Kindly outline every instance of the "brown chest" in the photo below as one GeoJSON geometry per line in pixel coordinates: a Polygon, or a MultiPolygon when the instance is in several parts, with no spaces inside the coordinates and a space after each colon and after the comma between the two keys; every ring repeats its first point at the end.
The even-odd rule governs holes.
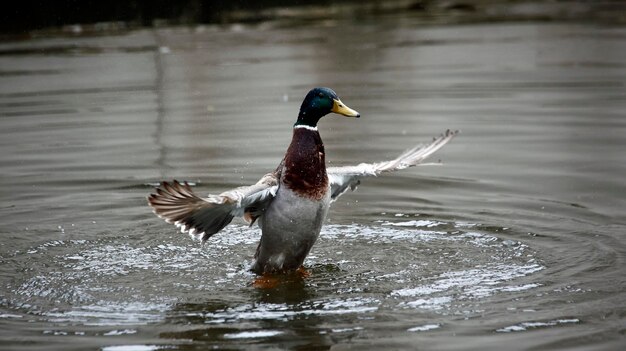
{"type": "Polygon", "coordinates": [[[300,128],[294,130],[293,138],[285,157],[284,170],[282,176],[282,183],[297,194],[303,197],[315,200],[321,200],[325,195],[328,190],[328,178],[326,172],[324,147],[318,132],[311,130],[300,128]]]}

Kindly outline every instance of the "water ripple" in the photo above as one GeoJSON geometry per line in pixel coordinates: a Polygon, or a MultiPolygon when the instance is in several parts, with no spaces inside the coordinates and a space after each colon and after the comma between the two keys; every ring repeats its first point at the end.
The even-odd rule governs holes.
{"type": "Polygon", "coordinates": [[[378,226],[352,225],[329,225],[323,230],[320,240],[305,263],[311,269],[311,277],[286,290],[303,289],[302,299],[237,303],[237,299],[203,312],[190,312],[184,301],[200,301],[207,290],[227,295],[249,294],[255,290],[251,285],[254,275],[246,270],[259,237],[256,229],[233,225],[201,247],[184,236],[177,240],[154,240],[138,247],[134,242],[116,239],[49,241],[14,256],[22,267],[28,270],[33,260],[50,262],[46,271],[27,276],[13,286],[9,306],[26,306],[29,312],[41,315],[56,323],[75,322],[91,325],[132,325],[158,322],[166,318],[200,318],[208,324],[242,320],[283,320],[315,315],[371,314],[386,308],[411,308],[450,313],[463,306],[466,301],[478,302],[496,294],[519,293],[541,287],[540,281],[518,281],[544,269],[528,246],[518,242],[510,242],[476,230],[474,225],[437,222],[435,227],[457,228],[452,231],[438,231],[427,221],[410,221],[410,225],[393,226],[385,222],[378,226]],[[168,286],[177,286],[178,294],[173,296],[168,286]],[[370,245],[376,245],[380,252],[371,252],[370,245]],[[53,306],[48,303],[52,300],[57,301],[53,306]]]}

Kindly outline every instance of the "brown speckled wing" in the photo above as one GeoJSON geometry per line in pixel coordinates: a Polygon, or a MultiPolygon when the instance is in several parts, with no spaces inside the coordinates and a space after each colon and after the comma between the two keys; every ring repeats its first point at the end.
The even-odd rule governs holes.
{"type": "Polygon", "coordinates": [[[277,184],[276,174],[272,173],[266,175],[254,185],[233,189],[218,195],[211,195],[205,199],[195,195],[187,182],[181,183],[175,180],[171,182],[162,182],[155,192],[148,197],[148,202],[155,214],[169,223],[175,224],[184,233],[188,233],[194,238],[204,241],[230,223],[235,216],[242,216],[249,221],[261,216],[264,210],[269,204],[276,194],[277,184]]]}

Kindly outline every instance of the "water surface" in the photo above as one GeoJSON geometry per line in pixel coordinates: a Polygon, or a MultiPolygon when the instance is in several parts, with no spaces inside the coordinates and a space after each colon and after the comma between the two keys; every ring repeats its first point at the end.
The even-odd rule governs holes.
{"type": "Polygon", "coordinates": [[[381,349],[498,349],[505,345],[522,349],[615,349],[624,345],[625,287],[624,271],[626,108],[626,30],[622,27],[575,24],[497,24],[422,27],[406,16],[356,22],[328,21],[304,27],[273,25],[179,28],[134,31],[118,35],[63,37],[0,43],[0,238],[0,348],[15,350],[59,349],[147,350],[164,349],[381,349]],[[154,182],[174,178],[194,182],[197,193],[214,193],[253,182],[278,164],[287,146],[301,99],[312,86],[331,86],[347,104],[363,114],[359,120],[328,116],[319,123],[330,165],[345,165],[386,159],[449,128],[463,132],[433,158],[444,165],[419,167],[363,182],[357,192],[345,194],[333,206],[325,229],[305,264],[312,274],[306,279],[289,278],[274,288],[255,289],[249,267],[260,233],[238,221],[202,246],[155,217],[144,201],[154,182]]]}

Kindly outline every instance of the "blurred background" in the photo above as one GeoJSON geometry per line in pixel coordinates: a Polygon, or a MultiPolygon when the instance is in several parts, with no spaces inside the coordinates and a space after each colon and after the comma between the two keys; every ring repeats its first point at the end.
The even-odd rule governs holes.
{"type": "Polygon", "coordinates": [[[624,2],[618,0],[594,1],[542,0],[389,0],[365,0],[361,1],[347,0],[300,0],[296,1],[276,0],[253,1],[243,0],[229,1],[211,0],[155,1],[96,1],[64,0],[51,2],[47,1],[26,0],[4,4],[0,20],[0,31],[16,33],[27,31],[63,27],[70,31],[77,31],[76,25],[87,25],[85,29],[92,29],[93,24],[100,23],[96,28],[121,28],[144,26],[185,25],[216,23],[252,23],[280,19],[294,19],[309,20],[329,18],[346,18],[357,19],[365,16],[404,12],[410,12],[428,23],[441,23],[518,20],[537,20],[541,21],[574,20],[624,23],[624,2]]]}

